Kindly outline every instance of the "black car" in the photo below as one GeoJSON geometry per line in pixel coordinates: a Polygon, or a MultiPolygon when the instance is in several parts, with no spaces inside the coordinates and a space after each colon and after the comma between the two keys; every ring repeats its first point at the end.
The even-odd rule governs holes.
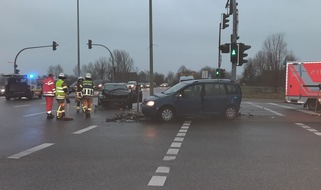
{"type": "Polygon", "coordinates": [[[123,108],[127,108],[130,109],[132,108],[132,104],[137,102],[137,98],[140,103],[142,100],[142,91],[138,92],[139,97],[137,97],[137,92],[133,90],[128,89],[128,87],[123,83],[105,83],[103,88],[101,92],[99,92],[98,99],[98,106],[102,105],[102,106],[106,108],[112,106],[119,106],[123,108]]]}

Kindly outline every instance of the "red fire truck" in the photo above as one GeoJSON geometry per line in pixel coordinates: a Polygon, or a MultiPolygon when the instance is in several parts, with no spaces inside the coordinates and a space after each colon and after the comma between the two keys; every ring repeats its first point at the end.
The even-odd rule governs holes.
{"type": "Polygon", "coordinates": [[[320,107],[321,95],[321,62],[287,62],[286,73],[285,99],[288,103],[292,103],[303,104],[304,107],[308,107],[309,109],[313,110],[320,107]]]}

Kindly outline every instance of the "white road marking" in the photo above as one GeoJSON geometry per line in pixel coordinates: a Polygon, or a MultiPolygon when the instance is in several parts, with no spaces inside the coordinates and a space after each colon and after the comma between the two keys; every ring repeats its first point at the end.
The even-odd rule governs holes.
{"type": "Polygon", "coordinates": [[[298,109],[291,107],[277,104],[273,103],[268,103],[275,106],[286,108],[288,109],[292,109],[305,113],[319,116],[319,114],[312,111],[298,109]]]}
{"type": "Polygon", "coordinates": [[[182,142],[184,139],[185,138],[177,137],[173,140],[177,142],[182,142]]]}
{"type": "Polygon", "coordinates": [[[163,161],[171,161],[176,159],[176,156],[164,156],[163,161]]]}
{"type": "Polygon", "coordinates": [[[265,110],[269,111],[275,114],[276,115],[280,116],[284,116],[284,114],[277,112],[271,109],[260,106],[250,102],[244,102],[251,105],[252,105],[256,107],[261,108],[265,110]]]}
{"type": "MultiPolygon", "coordinates": [[[[185,136],[191,123],[191,121],[185,121],[181,128],[177,134],[175,138],[167,152],[163,159],[163,161],[172,161],[176,159],[176,154],[177,156],[179,152],[179,148],[181,148],[182,143],[184,139],[183,137],[185,136]]],[[[167,178],[167,176],[152,176],[151,180],[149,181],[148,186],[164,186],[164,184],[167,178]]],[[[164,166],[159,166],[155,172],[156,173],[158,173],[169,174],[170,170],[170,167],[164,166]]]]}
{"type": "Polygon", "coordinates": [[[18,159],[22,157],[30,154],[43,149],[53,145],[55,143],[46,143],[42,144],[38,146],[32,148],[19,153],[13,155],[8,157],[10,159],[18,159]]]}
{"type": "Polygon", "coordinates": [[[25,115],[22,117],[29,117],[39,115],[45,114],[47,112],[41,112],[37,113],[25,115]]]}
{"type": "Polygon", "coordinates": [[[90,126],[81,130],[75,132],[72,134],[81,134],[88,131],[97,127],[97,125],[92,125],[94,126],[90,126]]]}
{"type": "Polygon", "coordinates": [[[26,105],[22,105],[12,106],[16,108],[22,107],[26,107],[31,105],[29,104],[24,104],[26,105]]]}
{"type": "Polygon", "coordinates": [[[165,182],[167,177],[165,176],[153,176],[148,184],[148,186],[163,186],[165,182]]]}
{"type": "Polygon", "coordinates": [[[186,133],[178,133],[177,136],[181,137],[186,135],[186,133]]]}
{"type": "Polygon", "coordinates": [[[183,143],[173,142],[170,147],[175,148],[180,148],[182,144],[183,143]]]}
{"type": "Polygon", "coordinates": [[[321,132],[315,132],[313,133],[319,136],[321,136],[321,132]]]}
{"type": "Polygon", "coordinates": [[[172,148],[168,149],[167,153],[165,154],[170,155],[177,155],[179,151],[179,149],[170,149],[172,148]]]}
{"type": "Polygon", "coordinates": [[[310,128],[312,129],[307,129],[308,131],[313,132],[317,132],[317,130],[310,128]]]}
{"type": "Polygon", "coordinates": [[[160,168],[159,166],[155,172],[156,173],[169,173],[170,171],[170,167],[162,166],[160,166],[160,168]]]}

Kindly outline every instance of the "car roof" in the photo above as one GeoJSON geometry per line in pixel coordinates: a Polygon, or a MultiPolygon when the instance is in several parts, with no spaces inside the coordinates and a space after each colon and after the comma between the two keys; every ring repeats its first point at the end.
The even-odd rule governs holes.
{"type": "Polygon", "coordinates": [[[182,83],[210,83],[214,82],[229,83],[234,83],[236,82],[230,79],[194,79],[196,80],[192,80],[182,81],[182,83]]]}

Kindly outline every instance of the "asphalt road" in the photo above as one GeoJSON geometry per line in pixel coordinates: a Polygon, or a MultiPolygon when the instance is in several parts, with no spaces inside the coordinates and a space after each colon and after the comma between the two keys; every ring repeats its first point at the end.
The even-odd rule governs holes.
{"type": "Polygon", "coordinates": [[[120,121],[106,122],[106,118],[113,118],[117,115],[124,113],[135,113],[135,106],[133,111],[127,111],[115,109],[109,110],[96,110],[90,119],[86,119],[81,113],[76,113],[74,101],[72,102],[68,114],[75,120],[67,121],[46,120],[44,99],[7,101],[0,97],[0,190],[27,189],[94,189],[127,190],[182,189],[186,190],[241,189],[268,189],[306,189],[319,189],[321,185],[321,173],[319,165],[321,158],[321,119],[319,114],[304,109],[299,105],[286,104],[280,100],[267,100],[245,99],[242,103],[240,117],[233,121],[226,121],[218,117],[212,118],[186,118],[170,123],[162,123],[146,120],[134,120],[128,119],[120,121]]]}

